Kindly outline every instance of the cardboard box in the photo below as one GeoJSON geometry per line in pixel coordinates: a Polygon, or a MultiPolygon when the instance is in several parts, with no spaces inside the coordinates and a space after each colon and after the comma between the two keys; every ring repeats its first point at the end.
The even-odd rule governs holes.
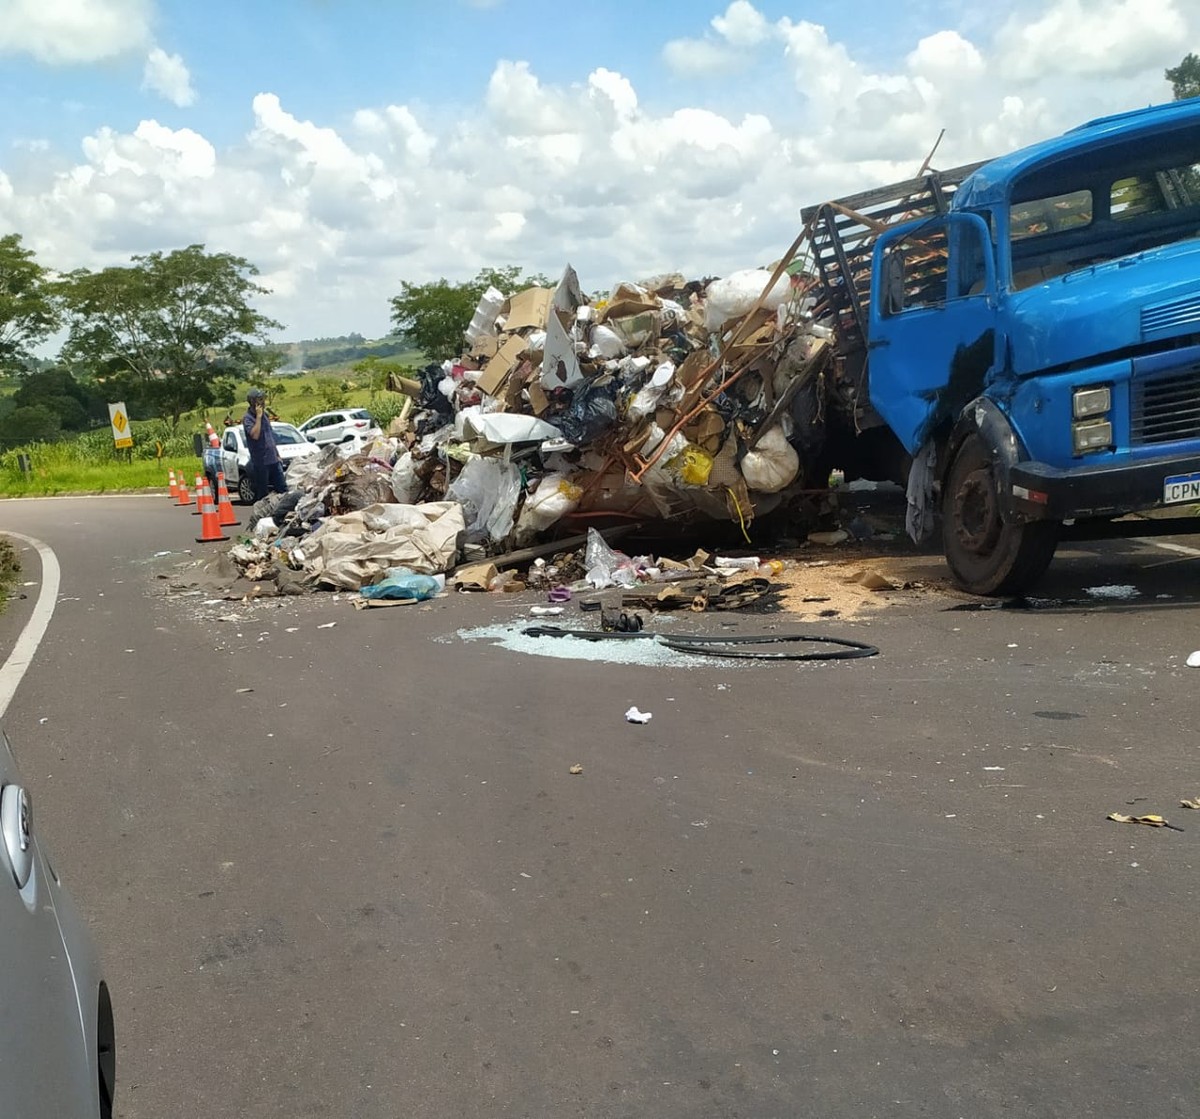
{"type": "Polygon", "coordinates": [[[481,337],[473,344],[469,352],[471,356],[484,360],[491,358],[499,349],[499,340],[496,336],[488,334],[481,337]]]}
{"type": "Polygon", "coordinates": [[[489,395],[495,396],[518,363],[526,348],[526,341],[518,335],[512,335],[507,338],[476,380],[478,388],[489,395]]]}
{"type": "Polygon", "coordinates": [[[467,565],[459,568],[453,573],[448,581],[450,585],[461,591],[489,591],[492,581],[498,576],[498,570],[495,564],[488,562],[467,565]]]}
{"type": "Polygon", "coordinates": [[[614,289],[603,313],[601,321],[610,325],[612,320],[625,318],[655,311],[661,307],[661,303],[654,295],[635,285],[622,283],[614,289]]]}
{"type": "Polygon", "coordinates": [[[550,400],[537,378],[532,378],[526,386],[533,413],[539,416],[543,415],[549,406],[550,400]]]}
{"type": "Polygon", "coordinates": [[[530,288],[511,297],[502,309],[501,314],[505,319],[503,330],[508,333],[530,328],[544,331],[554,292],[550,289],[530,288]]]}

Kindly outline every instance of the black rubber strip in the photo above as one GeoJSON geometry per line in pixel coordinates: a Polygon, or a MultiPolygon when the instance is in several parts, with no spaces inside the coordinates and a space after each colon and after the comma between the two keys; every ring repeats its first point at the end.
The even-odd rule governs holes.
{"type": "Polygon", "coordinates": [[[588,630],[568,630],[553,626],[533,626],[522,631],[528,637],[572,637],[592,641],[649,639],[675,651],[718,657],[796,661],[811,661],[859,659],[880,655],[880,650],[872,645],[848,639],[803,634],[730,636],[720,637],[666,635],[646,632],[625,633],[588,630]],[[761,646],[778,645],[794,645],[801,643],[815,643],[838,646],[837,650],[805,653],[761,651],[761,646]]]}

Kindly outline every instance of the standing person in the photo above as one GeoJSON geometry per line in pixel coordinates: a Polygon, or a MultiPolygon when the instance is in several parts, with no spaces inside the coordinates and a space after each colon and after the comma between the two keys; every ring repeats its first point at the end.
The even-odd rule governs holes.
{"type": "Polygon", "coordinates": [[[285,492],[287,488],[279,458],[272,428],[266,412],[265,394],[261,388],[251,388],[247,395],[248,409],[242,421],[246,441],[250,456],[249,468],[256,502],[262,499],[269,492],[285,492]]]}

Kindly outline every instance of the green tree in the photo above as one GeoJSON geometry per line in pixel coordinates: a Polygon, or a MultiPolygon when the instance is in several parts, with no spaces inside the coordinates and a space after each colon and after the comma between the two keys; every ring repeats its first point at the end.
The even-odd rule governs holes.
{"type": "Polygon", "coordinates": [[[62,426],[59,417],[45,405],[38,404],[31,406],[17,407],[6,415],[0,423],[0,445],[6,448],[19,446],[34,442],[54,440],[60,436],[62,426]]]}
{"type": "Polygon", "coordinates": [[[316,378],[316,390],[322,401],[326,410],[331,410],[344,408],[348,401],[349,391],[344,382],[340,382],[334,377],[325,376],[316,378]]]}
{"type": "Polygon", "coordinates": [[[21,369],[30,358],[30,348],[45,340],[59,325],[59,313],[52,287],[45,269],[37,263],[32,252],[23,248],[19,234],[8,234],[0,238],[0,372],[9,373],[21,369]]]}
{"type": "Polygon", "coordinates": [[[482,269],[472,281],[454,284],[443,278],[427,284],[401,283],[401,293],[391,299],[392,311],[391,318],[397,329],[431,361],[439,361],[459,355],[464,347],[464,334],[481,297],[490,285],[507,295],[532,286],[550,287],[550,281],[540,273],[525,276],[518,266],[482,269]]]}
{"type": "Polygon", "coordinates": [[[256,343],[264,342],[267,331],[280,325],[252,308],[251,299],[268,292],[253,281],[259,271],[245,259],[225,253],[207,253],[201,244],[164,254],[159,252],[133,257],[131,266],[72,272],[58,285],[71,330],[62,354],[66,361],[80,363],[93,377],[123,395],[132,411],[135,406],[176,426],[183,413],[227,399],[229,382],[256,370],[256,343]]]}
{"type": "Polygon", "coordinates": [[[89,427],[89,420],[106,419],[107,413],[104,402],[77,381],[66,368],[50,366],[25,374],[13,396],[13,403],[19,407],[44,406],[58,416],[63,430],[80,431],[89,427]]]}
{"type": "Polygon", "coordinates": [[[1177,67],[1164,70],[1164,77],[1172,86],[1174,99],[1179,101],[1200,95],[1200,57],[1193,53],[1188,53],[1177,67]]]}

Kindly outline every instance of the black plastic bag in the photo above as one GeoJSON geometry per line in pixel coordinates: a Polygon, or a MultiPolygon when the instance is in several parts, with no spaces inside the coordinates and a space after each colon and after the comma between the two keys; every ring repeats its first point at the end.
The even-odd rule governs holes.
{"type": "Polygon", "coordinates": [[[576,446],[583,446],[592,442],[616,423],[617,409],[614,397],[617,385],[615,381],[602,386],[584,386],[578,390],[566,411],[554,417],[552,421],[563,433],[564,438],[576,446]]]}
{"type": "Polygon", "coordinates": [[[421,391],[418,401],[418,405],[421,410],[432,410],[442,415],[449,416],[453,414],[453,406],[450,400],[440,392],[438,386],[445,377],[445,372],[439,364],[432,363],[421,369],[421,391]]]}

